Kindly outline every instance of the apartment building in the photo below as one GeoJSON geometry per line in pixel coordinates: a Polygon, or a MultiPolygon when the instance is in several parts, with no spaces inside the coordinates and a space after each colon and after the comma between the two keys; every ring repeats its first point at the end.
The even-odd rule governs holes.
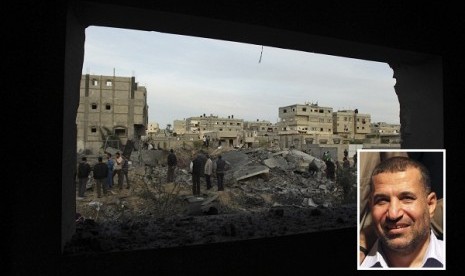
{"type": "Polygon", "coordinates": [[[219,117],[216,115],[206,115],[205,114],[195,117],[190,117],[186,119],[186,130],[191,133],[198,133],[200,137],[206,136],[215,137],[215,140],[218,140],[218,144],[222,144],[230,146],[235,146],[242,143],[243,132],[244,124],[244,120],[240,119],[234,118],[234,115],[230,115],[226,118],[227,117],[219,117]]]}
{"type": "Polygon", "coordinates": [[[159,124],[155,122],[151,122],[153,123],[149,123],[147,129],[147,134],[156,133],[158,133],[160,131],[159,124]]]}
{"type": "Polygon", "coordinates": [[[354,110],[338,110],[337,112],[333,112],[333,133],[338,136],[345,140],[363,140],[366,136],[366,135],[371,133],[371,114],[362,114],[358,112],[358,108],[354,110]]]}
{"type": "Polygon", "coordinates": [[[173,132],[177,134],[177,135],[181,135],[187,133],[188,133],[187,127],[186,120],[174,120],[173,123],[173,132]]]}
{"type": "Polygon", "coordinates": [[[279,115],[280,121],[277,123],[279,135],[297,135],[295,134],[303,135],[309,138],[310,137],[317,143],[326,143],[333,138],[333,119],[332,115],[333,111],[332,107],[326,107],[320,106],[316,103],[307,102],[304,104],[297,104],[281,107],[279,107],[279,115]]]}
{"type": "Polygon", "coordinates": [[[261,120],[261,122],[258,118],[256,121],[245,121],[244,124],[244,130],[251,132],[258,136],[264,135],[269,133],[270,132],[274,132],[276,127],[269,121],[265,120],[261,120]]]}
{"type": "Polygon", "coordinates": [[[80,100],[76,119],[77,129],[77,152],[87,154],[96,154],[103,153],[105,147],[110,145],[122,149],[126,143],[130,140],[136,143],[145,135],[148,122],[147,89],[143,86],[139,86],[134,77],[92,75],[86,74],[81,76],[80,93],[80,100]]]}
{"type": "Polygon", "coordinates": [[[385,134],[399,134],[400,132],[400,124],[391,124],[384,122],[376,122],[371,124],[372,132],[372,133],[385,134]]]}

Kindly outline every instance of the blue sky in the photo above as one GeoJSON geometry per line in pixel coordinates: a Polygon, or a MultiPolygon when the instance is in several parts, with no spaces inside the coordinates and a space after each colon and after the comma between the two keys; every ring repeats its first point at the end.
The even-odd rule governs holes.
{"type": "Polygon", "coordinates": [[[232,115],[236,118],[252,121],[265,120],[275,123],[279,120],[279,107],[308,102],[313,102],[325,107],[332,107],[333,111],[358,108],[359,112],[371,114],[372,122],[399,123],[399,104],[394,89],[395,82],[392,69],[385,63],[360,60],[264,46],[261,60],[262,45],[256,45],[163,33],[91,26],[86,29],[85,54],[82,74],[113,75],[113,69],[117,76],[135,76],[136,82],[147,88],[149,112],[149,122],[158,122],[162,128],[176,120],[204,114],[225,117],[232,115]]]}

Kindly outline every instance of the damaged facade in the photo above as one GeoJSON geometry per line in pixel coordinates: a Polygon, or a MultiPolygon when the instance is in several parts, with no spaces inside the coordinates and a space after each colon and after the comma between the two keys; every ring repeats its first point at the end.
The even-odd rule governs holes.
{"type": "Polygon", "coordinates": [[[148,121],[147,91],[145,87],[139,86],[134,77],[91,75],[87,74],[81,76],[80,95],[80,100],[78,109],[76,122],[77,128],[77,152],[85,154],[94,154],[103,153],[103,149],[110,145],[120,149],[130,140],[137,142],[145,135],[148,121]]]}
{"type": "Polygon", "coordinates": [[[371,133],[371,116],[368,114],[364,114],[358,113],[358,109],[354,110],[340,110],[333,113],[333,133],[339,136],[343,139],[364,140],[366,137],[366,135],[371,133]]]}
{"type": "MultiPolygon", "coordinates": [[[[339,110],[334,112],[332,107],[323,107],[316,104],[307,102],[303,104],[297,104],[283,107],[279,107],[279,117],[280,121],[275,124],[265,120],[247,121],[235,118],[232,114],[225,119],[211,114],[174,121],[174,133],[183,140],[201,139],[205,136],[209,136],[220,143],[214,144],[220,146],[243,147],[253,147],[278,144],[282,147],[304,149],[311,144],[347,144],[355,141],[371,143],[380,143],[380,139],[376,140],[366,140],[372,131],[371,115],[358,113],[358,110],[339,110]]],[[[152,133],[152,137],[158,135],[152,133]]]]}
{"type": "Polygon", "coordinates": [[[150,143],[155,149],[164,149],[181,146],[187,143],[202,141],[204,137],[208,137],[209,145],[215,147],[254,148],[267,145],[306,150],[313,145],[344,145],[357,141],[361,143],[382,143],[395,144],[399,142],[400,133],[390,133],[388,139],[382,138],[387,134],[372,135],[371,118],[370,114],[362,114],[355,110],[339,110],[334,112],[332,107],[324,107],[314,103],[295,104],[278,108],[279,116],[279,122],[274,124],[266,120],[248,121],[230,115],[226,117],[221,117],[211,114],[190,117],[182,120],[174,120],[173,125],[162,130],[157,123],[148,123],[147,91],[145,87],[139,86],[134,77],[99,76],[86,74],[81,76],[80,101],[77,117],[77,152],[81,154],[100,154],[108,147],[122,149],[129,139],[137,150],[142,141],[150,143]]]}

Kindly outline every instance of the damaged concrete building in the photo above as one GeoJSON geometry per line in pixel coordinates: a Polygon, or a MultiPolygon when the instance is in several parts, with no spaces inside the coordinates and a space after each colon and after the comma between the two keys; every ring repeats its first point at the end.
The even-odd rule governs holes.
{"type": "Polygon", "coordinates": [[[110,76],[94,75],[86,74],[81,76],[80,93],[80,100],[76,119],[77,131],[77,152],[85,154],[96,154],[103,153],[104,148],[108,146],[121,149],[130,139],[135,142],[140,140],[141,136],[145,135],[148,121],[147,89],[143,86],[139,86],[134,77],[110,76]]]}
{"type": "Polygon", "coordinates": [[[201,139],[205,136],[209,136],[218,142],[214,145],[236,147],[254,147],[266,144],[277,144],[281,147],[305,149],[312,144],[347,144],[356,141],[363,143],[371,131],[371,115],[358,113],[358,110],[339,110],[334,112],[332,107],[324,107],[314,103],[307,102],[303,104],[296,104],[277,108],[280,121],[275,124],[265,120],[250,121],[234,118],[233,114],[224,119],[213,114],[207,115],[202,115],[174,121],[174,133],[190,140],[195,139],[201,139]]]}
{"type": "Polygon", "coordinates": [[[333,112],[333,133],[338,136],[345,140],[364,140],[367,135],[371,133],[371,114],[359,114],[357,109],[353,110],[340,110],[336,112],[333,112]]]}

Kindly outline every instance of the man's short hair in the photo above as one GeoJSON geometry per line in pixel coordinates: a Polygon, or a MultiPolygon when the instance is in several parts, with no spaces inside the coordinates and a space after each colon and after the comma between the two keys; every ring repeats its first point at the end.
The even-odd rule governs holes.
{"type": "Polygon", "coordinates": [[[415,168],[419,170],[421,176],[420,180],[424,186],[426,192],[428,195],[431,191],[431,181],[430,174],[427,168],[420,162],[405,156],[394,156],[380,162],[374,169],[371,175],[370,182],[370,189],[372,189],[373,183],[373,177],[379,174],[384,173],[390,173],[401,172],[405,171],[409,168],[415,168]]]}

